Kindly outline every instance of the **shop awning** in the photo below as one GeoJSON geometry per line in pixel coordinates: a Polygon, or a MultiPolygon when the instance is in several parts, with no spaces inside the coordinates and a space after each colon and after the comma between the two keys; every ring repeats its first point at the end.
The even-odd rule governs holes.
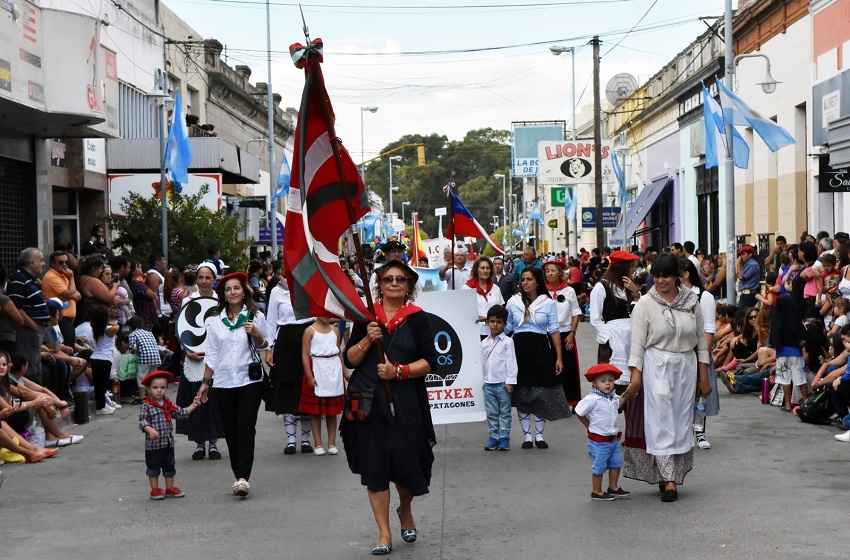
{"type": "Polygon", "coordinates": [[[655,181],[650,185],[642,190],[635,201],[627,212],[625,217],[612,235],[611,243],[615,244],[625,238],[630,238],[635,232],[648,215],[655,203],[668,185],[672,186],[673,181],[669,176],[655,181]]]}

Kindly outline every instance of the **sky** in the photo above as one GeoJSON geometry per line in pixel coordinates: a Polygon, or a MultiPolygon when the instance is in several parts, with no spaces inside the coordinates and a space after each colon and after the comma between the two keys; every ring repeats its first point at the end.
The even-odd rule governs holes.
{"type": "MultiPolygon", "coordinates": [[[[324,45],[323,73],[335,112],[337,133],[357,163],[376,156],[384,146],[405,134],[444,134],[451,140],[461,140],[467,131],[479,128],[510,129],[511,121],[571,120],[571,55],[552,56],[550,45],[575,46],[577,106],[592,104],[592,49],[588,43],[593,34],[601,36],[601,89],[616,74],[627,71],[643,83],[707,29],[700,17],[722,17],[724,0],[553,0],[536,2],[517,0],[315,0],[301,4],[311,39],[322,38],[324,45]],[[366,106],[378,106],[376,113],[361,111],[366,106]]],[[[167,5],[205,38],[215,38],[227,46],[223,55],[229,65],[248,64],[254,83],[267,81],[266,3],[258,0],[164,0],[167,5]]],[[[283,95],[282,107],[299,107],[304,73],[295,68],[288,54],[289,44],[305,41],[298,5],[284,0],[271,0],[272,90],[283,95]]]]}

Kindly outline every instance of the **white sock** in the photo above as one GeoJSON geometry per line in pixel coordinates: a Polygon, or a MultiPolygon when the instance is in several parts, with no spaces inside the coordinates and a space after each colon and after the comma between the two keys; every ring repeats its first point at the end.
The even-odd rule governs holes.
{"type": "Polygon", "coordinates": [[[518,412],[517,414],[519,419],[522,430],[524,433],[525,441],[532,442],[531,431],[530,414],[524,414],[518,412]]]}
{"type": "Polygon", "coordinates": [[[311,424],[309,415],[300,415],[301,433],[301,443],[309,443],[311,439],[311,424]]]}
{"type": "Polygon", "coordinates": [[[543,441],[543,434],[545,427],[545,420],[535,417],[535,428],[537,433],[536,438],[537,441],[543,441]]]}
{"type": "Polygon", "coordinates": [[[283,417],[285,422],[285,426],[287,437],[288,443],[294,444],[296,440],[296,423],[295,416],[291,414],[284,414],[283,417]]]}

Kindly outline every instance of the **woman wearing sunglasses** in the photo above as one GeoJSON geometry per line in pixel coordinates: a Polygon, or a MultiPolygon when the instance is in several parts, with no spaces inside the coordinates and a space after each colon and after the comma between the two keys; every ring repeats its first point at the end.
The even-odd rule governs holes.
{"type": "Polygon", "coordinates": [[[390,554],[393,546],[389,519],[390,497],[389,483],[394,483],[398,493],[400,505],[396,510],[399,517],[402,539],[410,544],[417,540],[417,530],[411,507],[412,497],[428,494],[434,457],[432,448],[436,443],[424,377],[437,368],[437,356],[430,324],[425,312],[411,302],[416,297],[418,274],[399,260],[392,260],[376,270],[375,311],[378,321],[354,326],[344,353],[346,366],[354,369],[350,382],[351,389],[374,389],[374,398],[371,415],[361,421],[350,421],[343,416],[340,431],[351,472],[361,475],[361,484],[366,486],[370,504],[379,530],[377,545],[371,550],[374,555],[390,554]],[[376,341],[381,341],[382,354],[378,352],[376,341]],[[394,409],[391,413],[390,398],[394,409]]]}

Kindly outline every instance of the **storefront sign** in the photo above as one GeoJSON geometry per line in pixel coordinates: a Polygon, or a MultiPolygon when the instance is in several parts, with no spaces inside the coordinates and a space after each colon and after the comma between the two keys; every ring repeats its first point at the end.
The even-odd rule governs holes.
{"type": "MultiPolygon", "coordinates": [[[[618,219],[621,212],[621,207],[603,207],[603,228],[616,228],[618,224],[618,219]]],[[[583,207],[581,215],[581,228],[596,228],[596,207],[583,207]]]]}
{"type": "Polygon", "coordinates": [[[483,395],[483,377],[479,329],[475,319],[478,313],[475,290],[454,290],[450,291],[422,293],[415,302],[428,313],[437,356],[438,368],[425,376],[433,424],[442,424],[483,421],[486,417],[483,395]]]}
{"type": "MultiPolygon", "coordinates": [[[[594,164],[595,158],[595,144],[591,141],[538,142],[539,167],[537,177],[542,184],[593,184],[595,180],[594,164]]],[[[611,165],[611,155],[614,154],[613,142],[606,141],[601,144],[602,170],[602,183],[614,182],[614,177],[611,165]]]]}
{"type": "Polygon", "coordinates": [[[833,169],[828,163],[828,157],[819,157],[818,184],[818,192],[823,193],[839,193],[850,192],[850,169],[844,168],[833,169]]]}
{"type": "Polygon", "coordinates": [[[10,63],[6,60],[0,59],[0,89],[6,90],[11,92],[12,89],[11,84],[12,76],[10,63]]]}
{"type": "Polygon", "coordinates": [[[86,170],[104,174],[106,173],[105,152],[105,139],[84,139],[84,166],[86,170]]]}

